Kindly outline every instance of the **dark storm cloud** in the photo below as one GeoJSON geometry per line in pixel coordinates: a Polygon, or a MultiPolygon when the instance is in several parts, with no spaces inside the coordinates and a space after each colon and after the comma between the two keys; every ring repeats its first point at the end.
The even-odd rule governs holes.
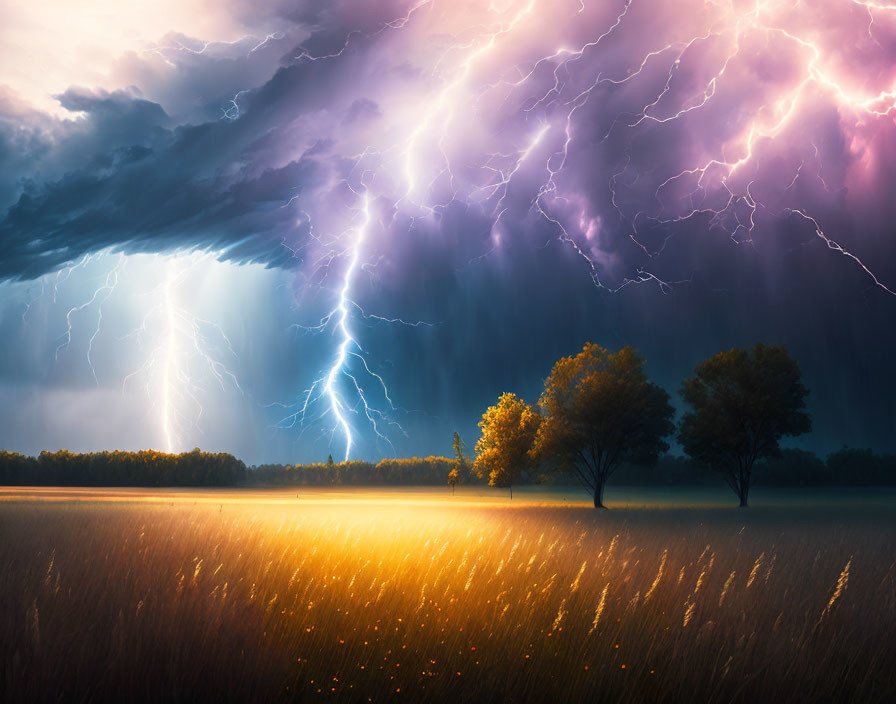
{"type": "Polygon", "coordinates": [[[300,159],[278,168],[260,169],[253,173],[226,174],[227,150],[211,148],[217,142],[225,145],[234,126],[226,122],[167,130],[159,126],[165,116],[158,105],[118,97],[101,100],[66,94],[65,101],[87,111],[89,120],[96,119],[96,136],[129,134],[132,144],[92,153],[80,167],[56,181],[28,187],[0,224],[0,236],[6,245],[0,277],[35,278],[87,253],[112,248],[128,251],[168,251],[188,247],[219,249],[241,262],[262,259],[271,265],[284,262],[289,252],[280,245],[283,233],[294,226],[295,214],[283,207],[300,184],[313,181],[318,170],[317,161],[300,159]],[[255,240],[250,247],[243,246],[246,240],[255,240]]]}
{"type": "MultiPolygon", "coordinates": [[[[289,252],[280,243],[296,229],[296,212],[285,206],[294,194],[323,180],[327,155],[313,152],[277,166],[267,166],[256,155],[276,148],[269,134],[277,122],[277,104],[264,104],[264,94],[252,102],[261,119],[227,120],[175,127],[159,105],[122,92],[108,95],[72,89],[59,97],[64,107],[83,116],[75,126],[66,125],[66,143],[56,148],[64,161],[77,165],[56,180],[39,183],[25,179],[23,192],[0,223],[0,236],[6,245],[0,278],[31,278],[47,273],[87,253],[112,247],[124,251],[168,251],[189,247],[223,250],[224,256],[240,261],[261,261],[274,265],[287,264],[289,252]]],[[[285,89],[294,77],[286,75],[274,80],[285,89]]],[[[274,90],[265,94],[276,98],[281,94],[274,90]]]]}
{"type": "MultiPolygon", "coordinates": [[[[252,38],[229,44],[208,44],[172,33],[157,49],[176,64],[178,76],[152,91],[183,115],[186,95],[194,95],[202,107],[187,114],[208,117],[211,105],[232,118],[182,124],[137,88],[108,94],[73,87],[57,98],[77,119],[38,129],[24,127],[25,118],[5,135],[7,162],[13,162],[12,132],[30,137],[34,173],[28,174],[21,156],[10,170],[17,173],[21,196],[0,224],[0,232],[11,247],[0,277],[38,276],[97,248],[116,247],[128,251],[165,251],[182,247],[216,248],[233,259],[283,265],[290,261],[281,241],[301,249],[294,210],[278,207],[326,181],[344,176],[351,153],[335,142],[361,123],[381,120],[385,111],[365,89],[363,68],[372,65],[379,79],[369,92],[391,96],[407,63],[406,31],[390,29],[383,22],[404,15],[407,4],[271,3],[261,10],[286,30],[254,45],[267,56],[257,70],[252,38]],[[251,82],[268,71],[275,52],[285,64],[260,86],[236,92],[232,74],[251,82]],[[322,143],[334,150],[329,156],[302,153],[322,143]],[[292,49],[286,42],[305,34],[292,49]],[[305,176],[287,185],[285,177],[305,176]]],[[[572,61],[547,60],[496,107],[485,101],[479,113],[499,143],[521,147],[537,122],[554,126],[506,191],[501,229],[517,240],[533,229],[532,201],[546,177],[544,164],[562,167],[553,179],[557,190],[539,200],[548,215],[558,221],[594,265],[599,281],[616,288],[643,266],[670,268],[653,260],[688,218],[743,242],[753,237],[743,223],[764,215],[793,220],[792,209],[818,212],[838,200],[843,207],[867,207],[878,226],[892,215],[888,200],[844,203],[846,171],[857,156],[848,152],[843,122],[834,107],[821,101],[805,120],[789,125],[772,150],[758,147],[755,160],[724,180],[723,166],[694,170],[718,158],[726,141],[738,138],[766,103],[795,82],[802,58],[786,40],[775,39],[776,69],[770,72],[764,52],[744,51],[729,62],[730,47],[721,33],[683,46],[690,20],[633,4],[616,31],[572,61]],[[728,72],[699,111],[689,109],[722,64],[728,72]],[[649,50],[666,42],[668,47],[647,60],[649,50]],[[801,171],[818,176],[788,183],[801,171]]],[[[483,156],[460,145],[448,156],[455,162],[481,167],[483,156]]],[[[533,240],[556,236],[556,226],[540,218],[533,240]]],[[[872,185],[889,172],[885,159],[874,159],[872,185]]],[[[849,249],[862,249],[849,228],[836,232],[849,249]]],[[[592,18],[596,26],[610,22],[616,11],[602,10],[592,18]]],[[[573,23],[553,30],[560,37],[582,31],[573,23]]],[[[811,238],[815,232],[804,219],[791,224],[811,238]]],[[[301,197],[295,205],[314,210],[309,198],[301,197]]],[[[520,61],[532,38],[519,47],[520,61]]],[[[729,151],[745,148],[737,140],[729,151]]]]}
{"type": "MultiPolygon", "coordinates": [[[[343,98],[343,89],[365,60],[360,37],[343,59],[318,62],[305,58],[277,70],[265,84],[222,102],[226,117],[196,124],[176,124],[159,103],[145,99],[137,88],[109,93],[74,87],[56,98],[74,118],[58,122],[47,118],[35,129],[31,113],[16,114],[6,103],[6,119],[0,122],[0,164],[16,176],[7,178],[7,195],[18,186],[18,195],[0,222],[0,235],[7,247],[0,268],[0,278],[33,278],[52,271],[87,253],[109,248],[127,252],[161,252],[187,248],[214,249],[227,259],[243,262],[258,261],[274,266],[294,266],[293,249],[282,246],[284,242],[302,247],[302,208],[314,211],[309,193],[331,186],[351,164],[330,151],[333,124],[367,122],[379,116],[378,106],[370,97],[343,98]]],[[[201,67],[200,75],[227,74],[236,59],[220,60],[187,52],[201,67]]],[[[383,8],[362,19],[364,24],[382,25],[383,8]]],[[[312,18],[318,23],[332,14],[332,9],[312,18]]],[[[242,45],[235,54],[251,62],[242,45]]],[[[303,45],[292,50],[298,55],[307,50],[303,45]]]]}

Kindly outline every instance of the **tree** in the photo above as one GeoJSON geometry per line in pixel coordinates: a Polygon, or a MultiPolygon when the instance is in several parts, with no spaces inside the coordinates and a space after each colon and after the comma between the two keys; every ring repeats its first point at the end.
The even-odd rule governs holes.
{"type": "Polygon", "coordinates": [[[630,347],[611,353],[597,345],[586,342],[581,354],[561,359],[554,365],[539,402],[544,418],[536,438],[533,454],[555,470],[573,470],[583,484],[593,495],[595,508],[603,508],[603,495],[606,481],[621,463],[652,466],[669,447],[663,439],[674,430],[673,413],[666,390],[648,381],[643,367],[646,360],[630,347]]]}
{"type": "Polygon", "coordinates": [[[453,440],[453,448],[457,463],[462,466],[466,466],[468,462],[467,458],[465,454],[466,448],[465,444],[457,432],[455,430],[453,440]]]}
{"type": "Polygon", "coordinates": [[[681,420],[678,439],[686,453],[702,464],[723,473],[727,482],[739,498],[741,507],[746,507],[750,488],[755,481],[753,469],[757,459],[780,456],[779,442],[782,437],[799,435],[810,430],[812,421],[804,411],[808,391],[801,381],[801,374],[798,363],[789,356],[785,348],[758,344],[749,350],[737,349],[721,352],[699,364],[695,369],[695,376],[684,380],[681,390],[681,396],[690,409],[681,420]]]}
{"type": "Polygon", "coordinates": [[[455,460],[454,465],[448,475],[448,484],[452,489],[452,495],[454,494],[455,486],[460,482],[462,474],[466,473],[469,463],[465,453],[466,449],[465,444],[457,432],[455,430],[453,440],[453,448],[455,455],[455,460]]]}
{"type": "Polygon", "coordinates": [[[452,491],[453,496],[455,492],[455,488],[457,484],[459,479],[459,475],[457,467],[455,465],[449,472],[447,476],[447,482],[450,487],[452,491]]]}
{"type": "Polygon", "coordinates": [[[480,477],[488,477],[489,486],[509,487],[512,500],[512,485],[518,481],[522,472],[529,466],[531,450],[541,419],[537,411],[513,393],[503,393],[497,404],[488,408],[479,424],[482,434],[476,445],[476,458],[473,464],[473,471],[480,477]]]}

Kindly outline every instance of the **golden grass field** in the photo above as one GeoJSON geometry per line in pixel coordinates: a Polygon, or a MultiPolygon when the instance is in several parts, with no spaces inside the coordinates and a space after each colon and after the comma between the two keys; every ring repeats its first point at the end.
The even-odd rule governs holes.
{"type": "Polygon", "coordinates": [[[672,508],[639,508],[634,497],[598,514],[577,494],[519,492],[512,502],[495,490],[465,488],[454,497],[437,490],[391,491],[150,492],[137,490],[7,489],[0,491],[0,701],[213,701],[680,702],[893,701],[896,693],[896,524],[893,496],[854,495],[838,508],[835,494],[799,501],[767,497],[746,510],[713,505],[712,497],[681,495],[672,508]]]}

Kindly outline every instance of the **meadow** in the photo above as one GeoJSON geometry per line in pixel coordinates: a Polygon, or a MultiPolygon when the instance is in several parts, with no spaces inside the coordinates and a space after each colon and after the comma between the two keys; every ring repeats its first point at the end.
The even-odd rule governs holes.
{"type": "Polygon", "coordinates": [[[0,700],[7,702],[74,701],[269,701],[628,702],[791,701],[890,702],[896,695],[896,525],[893,494],[759,494],[749,510],[733,508],[726,494],[615,492],[608,511],[596,512],[585,495],[521,491],[512,499],[489,489],[378,491],[165,491],[0,489],[0,700]]]}

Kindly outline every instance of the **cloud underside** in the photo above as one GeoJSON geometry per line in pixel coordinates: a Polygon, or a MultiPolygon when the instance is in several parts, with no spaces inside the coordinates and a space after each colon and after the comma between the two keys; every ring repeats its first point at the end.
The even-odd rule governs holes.
{"type": "Polygon", "coordinates": [[[100,250],[150,253],[202,248],[234,261],[313,271],[341,250],[361,191],[372,193],[378,209],[366,256],[394,272],[408,260],[396,241],[418,252],[420,236],[454,266],[514,245],[533,248],[555,241],[576,255],[582,273],[610,289],[632,280],[674,282],[716,265],[676,243],[694,229],[713,233],[731,245],[764,246],[772,257],[804,245],[842,247],[863,261],[867,284],[890,273],[876,261],[887,248],[884,232],[892,214],[885,186],[892,176],[894,126],[884,101],[873,102],[877,82],[852,82],[857,71],[884,76],[892,71],[885,17],[872,34],[863,9],[838,10],[837,31],[807,10],[753,17],[727,10],[631,2],[617,7],[508,9],[502,13],[428,3],[354,11],[346,5],[307,5],[301,13],[266,7],[270,20],[283,28],[263,41],[238,42],[219,50],[183,36],[164,58],[174,69],[170,95],[149,100],[138,83],[114,92],[73,87],[56,97],[72,118],[64,120],[36,113],[7,93],[0,100],[0,201],[9,206],[0,224],[0,278],[33,279],[100,250]],[[183,97],[191,73],[202,77],[192,113],[183,97]],[[223,79],[234,74],[249,83],[239,88],[223,79]]]}

